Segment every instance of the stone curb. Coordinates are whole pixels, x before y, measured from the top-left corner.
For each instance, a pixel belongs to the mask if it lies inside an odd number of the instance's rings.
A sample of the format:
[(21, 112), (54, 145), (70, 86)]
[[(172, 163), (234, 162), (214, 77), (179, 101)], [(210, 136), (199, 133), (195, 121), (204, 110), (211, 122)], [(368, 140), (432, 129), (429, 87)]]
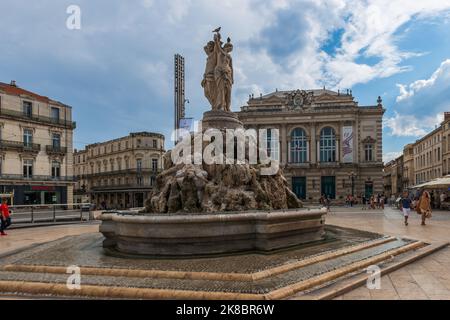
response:
[[(386, 268), (381, 270), (381, 276), (384, 276), (393, 272), (403, 267), (416, 261), (424, 258), (448, 246), (450, 243), (437, 243), (421, 249), (414, 255), (396, 263)], [(357, 279), (338, 288), (330, 292), (314, 297), (314, 299), (321, 300), (330, 300), (337, 297), (356, 289), (367, 283), (368, 277), (367, 275), (363, 275)]]
[(364, 260), (356, 262), (344, 267), (335, 270), (289, 286), (281, 288), (266, 294), (266, 298), (270, 300), (280, 300), (294, 295), (299, 292), (315, 287), (338, 278), (345, 275), (378, 263), (395, 256), (413, 250), (417, 249), (426, 245), (425, 243), (419, 241), (396, 249), (390, 250), (386, 252)]
[(78, 220), (76, 221), (70, 221), (70, 220), (66, 222), (59, 222), (53, 223), (49, 222), (41, 223), (38, 222), (33, 224), (15, 224), (17, 225), (12, 224), (10, 228), (7, 229), (9, 230), (28, 229), (28, 228), (49, 227), (53, 226), (74, 225), (81, 225), (96, 224), (100, 225), (100, 222), (91, 220), (92, 221), (84, 221), (82, 222)]

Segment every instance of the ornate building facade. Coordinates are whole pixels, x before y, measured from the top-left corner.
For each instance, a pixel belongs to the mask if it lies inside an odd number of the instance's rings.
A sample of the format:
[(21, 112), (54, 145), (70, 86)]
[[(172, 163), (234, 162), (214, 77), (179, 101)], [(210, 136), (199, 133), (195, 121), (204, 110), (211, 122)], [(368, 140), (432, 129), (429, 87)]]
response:
[(72, 163), (73, 137), (73, 131), (76, 126), (72, 119), (72, 108), (62, 103), (21, 88), (13, 80), (10, 84), (0, 83), (0, 193), (13, 194), (14, 204), (19, 205), (44, 204), (73, 204), (73, 167)]
[[(246, 128), (279, 130), (279, 141), (275, 143), (275, 152), (278, 156), (288, 182), (297, 196), (307, 202), (318, 202), (322, 194), (326, 195), (338, 202), (343, 202), (348, 194), (361, 197), (383, 192), (382, 129), (382, 119), (385, 111), (380, 97), (376, 106), (359, 106), (350, 91), (343, 93), (323, 89), (317, 90), (278, 91), (259, 97), (250, 96), (247, 105), (242, 107), (238, 115)], [(270, 130), (268, 130), (268, 139), (270, 139)]]
[(404, 157), (403, 155), (387, 163), (384, 168), (384, 193), (387, 197), (391, 197), (391, 195), (400, 196), (405, 189), (404, 186), (404, 179), (405, 175), (404, 168), (405, 170), (404, 163)]
[(442, 177), (442, 168), (443, 164), (442, 159), (442, 126), (440, 126), (425, 136), (415, 142), (414, 147), (415, 176), (416, 185), (438, 178)]
[(145, 201), (149, 195), (155, 182), (156, 176), (162, 169), (163, 163), (162, 158), (165, 152), (164, 147), (164, 136), (157, 133), (141, 132), (139, 133), (132, 133), (128, 136), (105, 142), (88, 145), (85, 149), (74, 153), (75, 173), (77, 182), (75, 193), (79, 202), (83, 202), (87, 199), (98, 208), (104, 207), (122, 209), (136, 207), (143, 207)]
[(450, 112), (445, 112), (444, 115), (444, 121), (441, 126), (442, 130), (442, 149), (443, 157), (442, 164), (443, 162), (443, 167), (442, 171), (444, 176), (450, 174)]

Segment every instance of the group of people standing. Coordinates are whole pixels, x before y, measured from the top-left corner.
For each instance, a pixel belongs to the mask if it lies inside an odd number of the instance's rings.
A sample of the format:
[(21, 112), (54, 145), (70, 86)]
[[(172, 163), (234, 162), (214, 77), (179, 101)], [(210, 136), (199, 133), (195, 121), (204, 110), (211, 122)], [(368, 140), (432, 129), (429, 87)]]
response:
[(421, 225), (424, 226), (426, 225), (426, 219), (432, 218), (431, 200), (431, 196), (428, 191), (424, 190), (417, 196), (412, 199), (409, 195), (407, 191), (404, 192), (402, 197), (400, 201), (400, 209), (402, 210), (405, 220), (405, 226), (409, 225), (408, 219), (412, 210), (416, 210), (417, 214), (421, 215)]
[(380, 194), (369, 196), (371, 197), (367, 197), (363, 193), (362, 198), (363, 210), (366, 209), (368, 210), (373, 209), (371, 210), (380, 209), (384, 209), (386, 201), (386, 198), (384, 194)]
[(5, 236), (8, 234), (4, 231), (11, 225), (11, 220), (9, 207), (7, 201), (7, 199), (3, 199), (1, 204), (0, 207), (0, 234), (1, 236)]

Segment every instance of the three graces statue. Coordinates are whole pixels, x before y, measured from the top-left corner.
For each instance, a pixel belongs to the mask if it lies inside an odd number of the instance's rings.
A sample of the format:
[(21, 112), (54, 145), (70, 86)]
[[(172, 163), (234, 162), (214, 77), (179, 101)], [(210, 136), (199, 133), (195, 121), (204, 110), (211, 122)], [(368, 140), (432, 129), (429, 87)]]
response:
[(210, 41), (204, 48), (207, 58), (205, 73), (201, 84), (204, 89), (204, 93), (212, 107), (212, 111), (231, 111), (231, 96), (233, 82), (234, 84), (232, 58), (230, 53), (233, 49), (230, 37), (225, 44), (221, 41), (220, 28), (219, 28), (214, 31), (214, 41)]

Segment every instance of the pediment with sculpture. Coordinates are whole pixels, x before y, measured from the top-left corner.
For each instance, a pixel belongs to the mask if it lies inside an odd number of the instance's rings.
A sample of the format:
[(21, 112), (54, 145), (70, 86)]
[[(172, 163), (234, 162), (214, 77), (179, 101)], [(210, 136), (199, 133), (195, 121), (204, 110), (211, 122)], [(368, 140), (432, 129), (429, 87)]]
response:
[(286, 104), (288, 108), (288, 109), (293, 110), (301, 108), (310, 107), (313, 101), (313, 92), (309, 92), (302, 90), (297, 90), (287, 95)]
[(370, 136), (368, 136), (363, 140), (362, 141), (363, 143), (368, 144), (373, 144), (377, 141), (375, 139)]

